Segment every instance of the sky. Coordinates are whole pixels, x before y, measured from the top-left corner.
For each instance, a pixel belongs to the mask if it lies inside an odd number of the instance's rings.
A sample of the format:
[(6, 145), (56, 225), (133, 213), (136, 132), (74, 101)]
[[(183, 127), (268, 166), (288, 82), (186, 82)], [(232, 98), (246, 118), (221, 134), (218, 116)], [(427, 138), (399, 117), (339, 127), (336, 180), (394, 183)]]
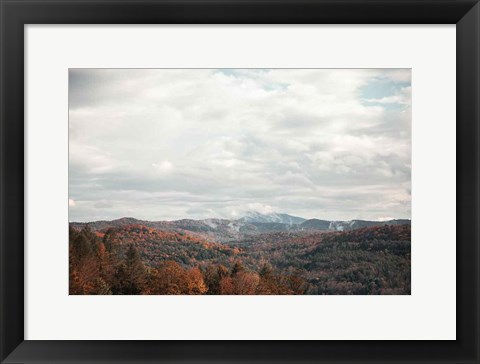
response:
[(69, 69), (69, 221), (109, 220), (124, 217), (152, 220), (162, 220), (218, 218), (237, 219), (251, 211), (263, 213), (279, 212), (303, 217), (333, 220), (411, 218), (411, 69)]

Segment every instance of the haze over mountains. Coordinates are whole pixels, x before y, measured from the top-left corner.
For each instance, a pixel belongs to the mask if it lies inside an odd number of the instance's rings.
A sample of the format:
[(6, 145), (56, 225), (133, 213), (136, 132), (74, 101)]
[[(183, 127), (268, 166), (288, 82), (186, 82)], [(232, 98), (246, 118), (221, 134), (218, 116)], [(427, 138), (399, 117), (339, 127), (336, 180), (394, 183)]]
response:
[(141, 225), (165, 231), (187, 232), (221, 242), (227, 242), (244, 238), (250, 235), (265, 233), (289, 231), (348, 231), (366, 227), (410, 224), (410, 220), (404, 219), (397, 219), (385, 221), (370, 221), (362, 220), (340, 221), (332, 221), (316, 219), (307, 219), (282, 213), (274, 213), (264, 214), (256, 212), (251, 212), (239, 219), (234, 220), (222, 219), (204, 219), (200, 220), (186, 219), (171, 221), (150, 221), (140, 220), (130, 217), (126, 217), (110, 221), (98, 221), (85, 223), (75, 222), (70, 223), (74, 227), (81, 228), (87, 224), (94, 231), (98, 231), (132, 225)]

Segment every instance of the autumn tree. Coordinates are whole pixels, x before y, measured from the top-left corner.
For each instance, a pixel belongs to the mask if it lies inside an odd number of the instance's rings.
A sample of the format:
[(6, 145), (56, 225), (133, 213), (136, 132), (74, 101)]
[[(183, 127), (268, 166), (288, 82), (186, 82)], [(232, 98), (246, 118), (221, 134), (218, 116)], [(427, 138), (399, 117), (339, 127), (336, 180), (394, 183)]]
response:
[(260, 280), (259, 276), (256, 272), (252, 272), (240, 271), (233, 277), (234, 294), (241, 295), (254, 295)]
[(208, 291), (208, 287), (204, 281), (203, 276), (199, 268), (197, 267), (189, 270), (187, 274), (187, 279), (188, 283), (187, 290), (187, 294), (200, 295), (204, 294)]
[(153, 283), (154, 284), (153, 291), (154, 294), (166, 295), (170, 295), (185, 294), (186, 288), (188, 285), (189, 280), (186, 271), (177, 263), (173, 261), (168, 261), (161, 264), (158, 268), (154, 274)]
[(285, 284), (291, 292), (291, 294), (297, 295), (301, 295), (306, 294), (307, 290), (308, 290), (309, 286), (307, 282), (303, 276), (303, 272), (298, 269), (290, 268), (284, 280)]
[(208, 288), (207, 294), (217, 295), (221, 293), (220, 285), (220, 281), (225, 277), (229, 276), (228, 270), (225, 266), (221, 265), (208, 265), (203, 274), (205, 282)]
[(219, 285), (219, 294), (224, 295), (234, 295), (235, 293), (235, 288), (232, 277), (230, 276), (225, 276), (220, 280)]

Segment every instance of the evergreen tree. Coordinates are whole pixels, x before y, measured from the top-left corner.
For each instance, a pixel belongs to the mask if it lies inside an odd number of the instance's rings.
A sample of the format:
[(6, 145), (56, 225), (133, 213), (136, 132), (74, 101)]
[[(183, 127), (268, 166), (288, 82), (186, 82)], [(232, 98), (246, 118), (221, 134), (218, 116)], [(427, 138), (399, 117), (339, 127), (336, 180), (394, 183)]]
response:
[(239, 262), (235, 262), (231, 270), (231, 275), (232, 277), (238, 273), (243, 272), (245, 269), (243, 265)]
[(113, 291), (115, 294), (134, 295), (141, 294), (146, 282), (146, 272), (137, 250), (133, 244), (130, 244), (126, 253), (126, 258), (117, 268), (114, 279)]

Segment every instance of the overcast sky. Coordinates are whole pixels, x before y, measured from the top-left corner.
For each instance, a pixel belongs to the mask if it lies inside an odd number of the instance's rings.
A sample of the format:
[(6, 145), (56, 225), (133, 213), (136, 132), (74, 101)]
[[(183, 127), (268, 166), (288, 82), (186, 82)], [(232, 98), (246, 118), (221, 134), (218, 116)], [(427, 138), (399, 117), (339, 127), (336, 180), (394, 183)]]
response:
[(241, 218), (246, 211), (289, 213), (296, 216), (334, 220), (411, 218), (411, 73), (409, 69), (294, 70), (290, 69), (210, 70), (138, 70), (74, 69), (69, 71), (69, 205), (70, 221), (90, 221), (128, 216), (147, 220), (169, 220), (185, 218)]

